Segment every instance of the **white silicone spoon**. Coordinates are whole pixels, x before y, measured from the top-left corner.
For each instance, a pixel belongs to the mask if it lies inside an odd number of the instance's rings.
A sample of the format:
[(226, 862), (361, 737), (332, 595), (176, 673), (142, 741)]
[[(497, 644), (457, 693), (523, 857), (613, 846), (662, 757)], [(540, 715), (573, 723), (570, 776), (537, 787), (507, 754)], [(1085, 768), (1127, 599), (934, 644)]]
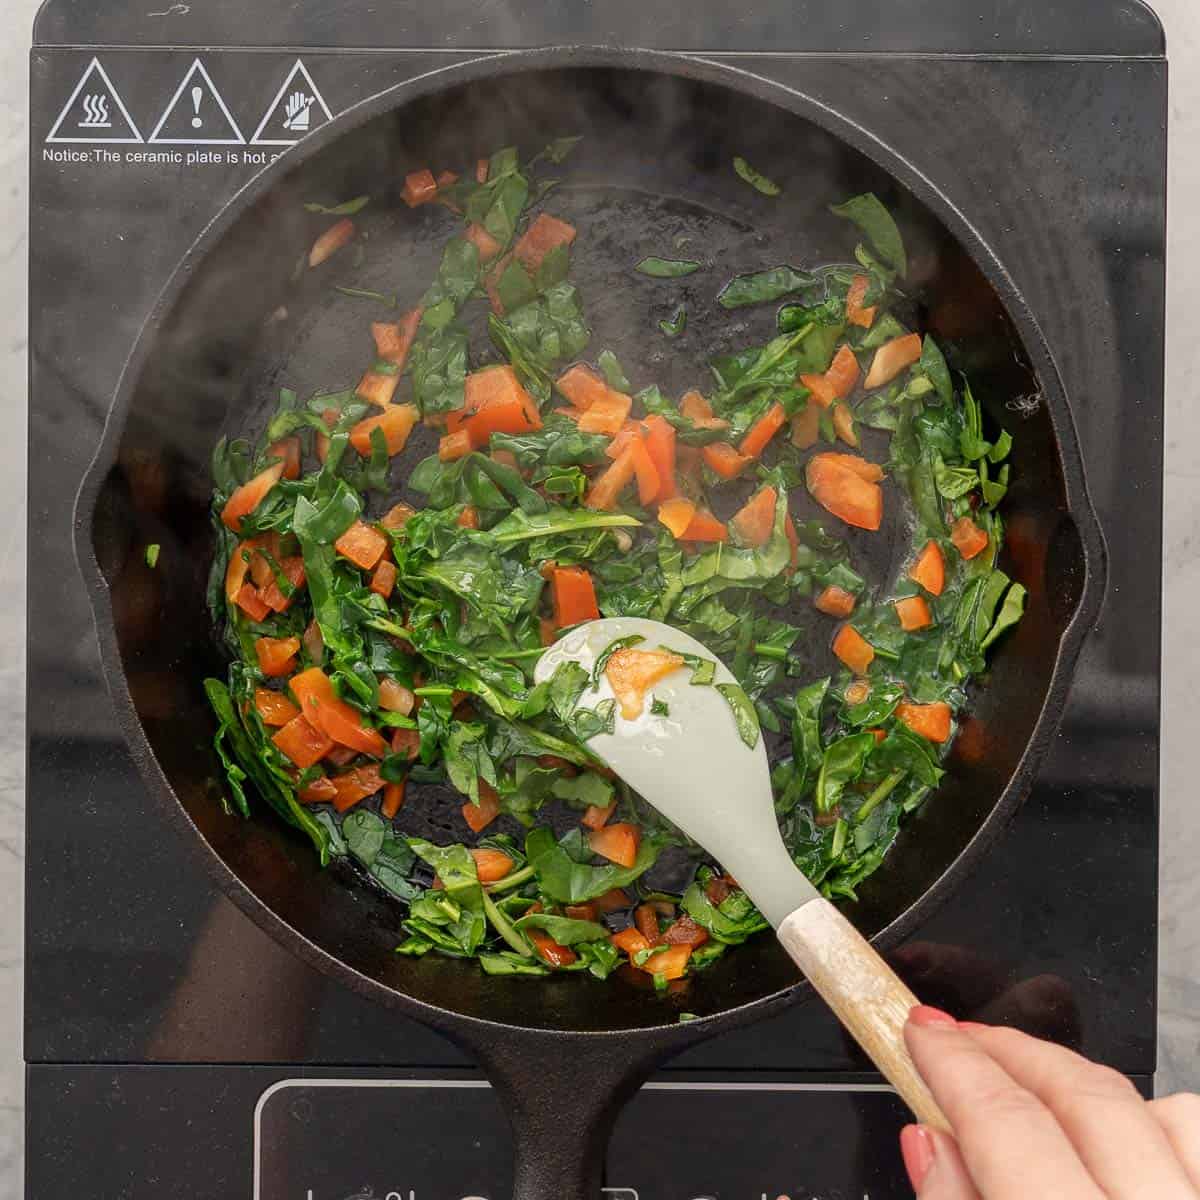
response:
[[(614, 733), (592, 736), (587, 745), (645, 799), (713, 855), (735, 877), (774, 929), (782, 945), (818, 992), (922, 1123), (948, 1131), (948, 1123), (914, 1066), (904, 1043), (903, 1026), (917, 999), (845, 917), (818, 892), (794, 864), (783, 843), (775, 815), (768, 760), (761, 735), (752, 749), (740, 737), (730, 705), (715, 685), (736, 682), (729, 670), (698, 641), (664, 624), (641, 618), (612, 618), (591, 622), (568, 633), (541, 656), (534, 675), (538, 682), (549, 679), (563, 662), (574, 661), (592, 676), (597, 658), (618, 639), (640, 635), (636, 650), (667, 649), (716, 661), (714, 686), (693, 686), (689, 667), (675, 671), (649, 689), (640, 717), (625, 721), (618, 712)], [(589, 685), (577, 704), (591, 709), (614, 695), (603, 671), (594, 690)], [(666, 705), (667, 716), (651, 712), (651, 697)]]

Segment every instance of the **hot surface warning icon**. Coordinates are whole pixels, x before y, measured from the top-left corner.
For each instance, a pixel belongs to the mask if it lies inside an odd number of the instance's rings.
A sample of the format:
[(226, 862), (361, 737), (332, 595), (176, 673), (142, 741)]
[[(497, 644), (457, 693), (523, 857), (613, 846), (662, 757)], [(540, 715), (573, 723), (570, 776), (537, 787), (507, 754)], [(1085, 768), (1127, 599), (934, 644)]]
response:
[(198, 57), (185, 74), (155, 127), (148, 141), (160, 144), (245, 144), (245, 138), (201, 61)]
[(332, 119), (332, 114), (302, 61), (298, 58), (266, 111), (252, 139), (253, 144), (266, 145), (291, 145)]
[(50, 143), (141, 143), (143, 139), (111, 81), (98, 60), (93, 58), (61, 111), (46, 140)]

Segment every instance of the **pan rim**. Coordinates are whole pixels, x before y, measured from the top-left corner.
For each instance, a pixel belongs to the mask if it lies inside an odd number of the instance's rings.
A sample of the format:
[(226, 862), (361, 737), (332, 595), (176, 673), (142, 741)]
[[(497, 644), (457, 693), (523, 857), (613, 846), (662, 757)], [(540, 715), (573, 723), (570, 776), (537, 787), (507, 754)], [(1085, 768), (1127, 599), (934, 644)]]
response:
[(89, 464), (76, 499), (73, 524), (76, 564), (88, 588), (106, 681), (121, 730), (144, 783), (185, 837), (221, 890), (268, 935), (313, 966), (366, 996), (403, 1011), (467, 1044), (502, 1030), (515, 1037), (635, 1039), (639, 1044), (668, 1039), (673, 1049), (782, 1011), (811, 992), (805, 981), (679, 1026), (658, 1024), (610, 1030), (570, 1030), (492, 1021), (428, 1003), (369, 976), (322, 948), (272, 910), (224, 861), (193, 822), (153, 753), (125, 681), (108, 589), (93, 550), (92, 527), (101, 487), (115, 462), (132, 399), (158, 333), (204, 258), (253, 203), (270, 191), (279, 179), (350, 131), (415, 99), (482, 78), (575, 68), (616, 68), (665, 74), (731, 88), (797, 115), (857, 150), (898, 181), (955, 236), (998, 295), (1022, 343), (1040, 383), (1062, 467), (1067, 513), (1078, 533), (1083, 557), (1083, 583), (1073, 616), (1061, 634), (1044, 701), (1027, 744), (998, 800), (967, 844), (917, 900), (871, 937), (881, 952), (896, 946), (941, 907), (997, 840), (1025, 798), (1056, 731), (1079, 651), (1102, 606), (1107, 576), (1107, 555), (1102, 531), (1088, 492), (1073, 414), (1056, 361), (1036, 319), (1002, 262), (970, 220), (916, 165), (863, 126), (806, 93), (711, 55), (601, 47), (571, 46), (483, 54), (430, 71), (383, 90), (351, 107), (263, 170), (232, 195), (191, 243), (152, 305), (123, 366), (95, 456)]

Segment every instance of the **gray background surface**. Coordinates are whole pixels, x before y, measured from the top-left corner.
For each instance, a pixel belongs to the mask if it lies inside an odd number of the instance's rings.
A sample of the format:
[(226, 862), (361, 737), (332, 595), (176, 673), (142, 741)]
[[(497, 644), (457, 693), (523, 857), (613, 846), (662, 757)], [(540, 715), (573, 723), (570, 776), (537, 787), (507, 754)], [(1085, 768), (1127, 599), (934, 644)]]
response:
[[(1162, 800), (1163, 804), (1159, 1090), (1200, 1089), (1200, 876), (1200, 806), (1190, 787), (1189, 730), (1194, 738), (1198, 719), (1191, 682), (1200, 675), (1200, 641), (1188, 616), (1200, 587), (1200, 416), (1193, 407), (1191, 385), (1200, 367), (1200, 342), (1190, 328), (1200, 299), (1200, 157), (1200, 9), (1194, 0), (1156, 0), (1154, 5), (1166, 23), (1171, 67), (1171, 139), (1166, 426), (1165, 600)], [(23, 1074), (20, 1049), (24, 762), (25, 519), (27, 160), (27, 88), (29, 35), (39, 0), (0, 0), (0, 213), (0, 397), (6, 421), (0, 451), (0, 587), (0, 1199), (22, 1195)]]

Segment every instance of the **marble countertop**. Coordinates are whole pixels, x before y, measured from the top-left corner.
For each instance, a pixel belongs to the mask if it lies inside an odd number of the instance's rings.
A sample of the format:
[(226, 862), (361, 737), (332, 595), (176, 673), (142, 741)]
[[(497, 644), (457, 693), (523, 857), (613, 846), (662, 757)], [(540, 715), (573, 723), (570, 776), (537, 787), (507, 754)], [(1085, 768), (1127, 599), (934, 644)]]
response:
[[(1200, 588), (1200, 418), (1188, 385), (1200, 368), (1200, 344), (1188, 327), (1200, 302), (1200, 274), (1188, 269), (1200, 260), (1200, 159), (1173, 150), (1170, 181), (1166, 459), (1165, 643), (1172, 649), (1164, 664), (1162, 784), (1163, 831), (1160, 987), (1160, 1090), (1200, 1089), (1200, 896), (1200, 806), (1195, 801), (1186, 741), (1196, 721), (1190, 681), (1200, 676), (1200, 642), (1191, 634), (1189, 614)], [(20, 1050), (24, 762), (24, 638), (26, 359), (27, 93), (29, 36), (38, 0), (7, 0), (0, 18), (0, 118), (0, 352), (0, 395), (8, 397), (9, 423), (0, 451), (0, 509), (14, 516), (0, 531), (0, 596), (8, 599), (0, 629), (0, 894), (5, 902), (0, 907), (0, 1199), (22, 1195), (21, 1155), (23, 1075)], [(1192, 0), (1153, 0), (1167, 27), (1171, 64), (1171, 141), (1173, 148), (1200, 143), (1200, 7)]]

